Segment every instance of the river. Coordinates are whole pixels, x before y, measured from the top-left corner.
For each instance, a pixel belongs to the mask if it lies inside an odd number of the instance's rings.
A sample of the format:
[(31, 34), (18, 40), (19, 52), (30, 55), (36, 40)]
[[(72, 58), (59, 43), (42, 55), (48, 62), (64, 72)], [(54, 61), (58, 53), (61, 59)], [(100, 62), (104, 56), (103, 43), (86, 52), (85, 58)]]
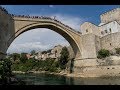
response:
[(58, 75), (45, 74), (41, 73), (43, 74), (16, 74), (16, 77), (20, 79), (21, 79), (21, 80), (26, 82), (26, 85), (120, 85), (120, 77), (106, 77), (102, 78), (104, 77), (98, 78), (80, 78), (76, 77), (76, 78), (71, 77), (67, 77)]

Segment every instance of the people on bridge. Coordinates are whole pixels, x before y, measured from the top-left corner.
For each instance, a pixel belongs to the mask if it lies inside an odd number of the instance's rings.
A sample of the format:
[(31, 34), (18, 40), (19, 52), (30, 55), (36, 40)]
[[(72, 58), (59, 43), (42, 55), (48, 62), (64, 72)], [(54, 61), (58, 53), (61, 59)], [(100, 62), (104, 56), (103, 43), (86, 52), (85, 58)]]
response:
[(1, 6), (0, 5), (0, 9), (8, 14), (9, 14), (7, 10)]

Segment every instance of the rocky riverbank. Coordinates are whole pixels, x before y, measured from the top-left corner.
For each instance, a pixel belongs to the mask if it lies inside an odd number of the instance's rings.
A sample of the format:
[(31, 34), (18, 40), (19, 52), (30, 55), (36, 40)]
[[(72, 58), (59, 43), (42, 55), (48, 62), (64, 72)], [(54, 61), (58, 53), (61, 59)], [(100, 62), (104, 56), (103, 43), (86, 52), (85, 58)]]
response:
[(76, 75), (73, 74), (70, 74), (65, 71), (61, 71), (60, 73), (51, 72), (45, 71), (31, 71), (27, 72), (17, 71), (12, 71), (13, 73), (24, 74), (30, 73), (39, 74), (43, 73), (48, 74), (59, 75), (71, 77), (76, 77), (78, 75), (74, 74)]
[(45, 71), (31, 71), (27, 72), (17, 71), (11, 71), (14, 73), (24, 74), (29, 73), (39, 74), (43, 73), (47, 74), (60, 75), (68, 77), (85, 77), (83, 75), (79, 74), (69, 73), (65, 71), (61, 71), (60, 73), (51, 72)]

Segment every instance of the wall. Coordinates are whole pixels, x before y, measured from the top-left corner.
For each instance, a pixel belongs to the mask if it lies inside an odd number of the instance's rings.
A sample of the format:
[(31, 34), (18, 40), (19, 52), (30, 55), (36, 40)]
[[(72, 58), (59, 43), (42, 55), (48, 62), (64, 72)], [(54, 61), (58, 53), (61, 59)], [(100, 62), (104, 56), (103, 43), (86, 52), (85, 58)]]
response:
[[(96, 35), (101, 36), (101, 33), (98, 27), (95, 25), (91, 23), (87, 22), (83, 23), (80, 27), (80, 31), (81, 29), (82, 35), (83, 35), (91, 33)], [(87, 29), (88, 32), (86, 32)]]
[(120, 8), (115, 8), (117, 9), (114, 9), (105, 13), (101, 15), (100, 14), (101, 21), (102, 23), (106, 23), (116, 20), (120, 23), (120, 18), (119, 20), (120, 16)]
[(81, 77), (97, 77), (110, 76), (120, 76), (120, 66), (118, 65), (111, 65), (109, 66), (96, 66), (90, 67), (86, 67), (80, 68), (83, 70), (81, 71), (83, 72), (79, 73)]
[(116, 32), (118, 33), (113, 33), (105, 36), (100, 39), (101, 43), (101, 47), (102, 49), (106, 49), (114, 52), (113, 53), (116, 51), (113, 49), (118, 48), (120, 48), (120, 32)]
[[(120, 31), (120, 25), (115, 21), (108, 23), (103, 25), (99, 27), (100, 31), (104, 32), (103, 33), (102, 36), (104, 36), (108, 34), (118, 32)], [(104, 31), (107, 30), (107, 33)], [(111, 28), (111, 32), (110, 31)]]
[[(14, 26), (13, 28), (14, 24), (14, 23), (11, 16), (0, 8), (0, 52), (5, 53), (6, 53), (7, 47), (8, 42), (7, 44), (7, 42), (11, 34), (14, 33), (13, 29), (14, 31)], [(2, 55), (0, 58), (1, 60)], [(4, 47), (4, 48), (3, 49), (3, 47)]]
[[(93, 34), (86, 34), (82, 36), (82, 43), (81, 41), (82, 45), (82, 46), (81, 50), (82, 48), (81, 52), (82, 50), (81, 54), (82, 52), (82, 56), (83, 60), (85, 58), (97, 58), (97, 52), (96, 54), (97, 51), (100, 47), (100, 43), (99, 36), (97, 36)], [(97, 41), (97, 39), (98, 39), (98, 40)], [(98, 44), (98, 42), (99, 42), (99, 43)]]

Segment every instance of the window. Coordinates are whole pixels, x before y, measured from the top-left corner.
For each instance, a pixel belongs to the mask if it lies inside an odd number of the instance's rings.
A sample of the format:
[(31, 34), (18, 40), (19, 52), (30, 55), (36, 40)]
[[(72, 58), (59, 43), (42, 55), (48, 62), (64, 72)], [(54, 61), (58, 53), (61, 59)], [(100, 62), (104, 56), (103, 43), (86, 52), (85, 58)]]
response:
[(102, 36), (104, 34), (102, 30), (101, 32)]
[(115, 69), (113, 66), (112, 69)]
[(109, 30), (111, 33), (111, 28)]
[(86, 32), (88, 32), (88, 29), (86, 29)]
[(110, 47), (112, 45), (110, 42)]
[(104, 31), (107, 33), (107, 30)]

